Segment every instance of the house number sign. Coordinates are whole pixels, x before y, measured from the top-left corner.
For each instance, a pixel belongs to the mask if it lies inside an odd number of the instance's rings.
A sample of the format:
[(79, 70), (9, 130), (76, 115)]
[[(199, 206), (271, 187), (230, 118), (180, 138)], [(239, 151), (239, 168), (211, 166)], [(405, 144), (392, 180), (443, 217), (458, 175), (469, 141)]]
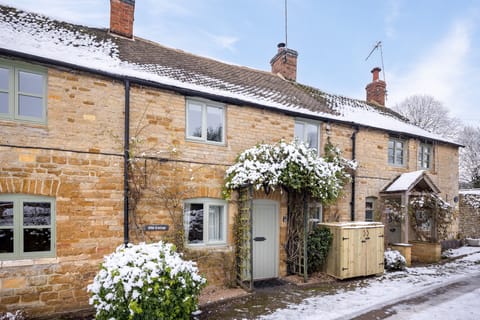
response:
[(169, 229), (169, 225), (161, 224), (156, 224), (152, 225), (145, 225), (144, 227), (144, 231), (168, 231)]

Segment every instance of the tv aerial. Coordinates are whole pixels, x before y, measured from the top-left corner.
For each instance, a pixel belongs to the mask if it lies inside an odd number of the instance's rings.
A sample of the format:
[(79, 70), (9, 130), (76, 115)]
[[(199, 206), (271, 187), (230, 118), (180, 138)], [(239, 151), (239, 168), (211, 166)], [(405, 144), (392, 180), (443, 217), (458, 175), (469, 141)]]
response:
[(385, 76), (385, 70), (383, 58), (383, 54), (382, 43), (381, 41), (377, 41), (377, 42), (372, 49), (368, 55), (365, 59), (366, 62), (377, 49), (380, 53), (381, 63), (382, 70), (383, 80), (386, 81)]

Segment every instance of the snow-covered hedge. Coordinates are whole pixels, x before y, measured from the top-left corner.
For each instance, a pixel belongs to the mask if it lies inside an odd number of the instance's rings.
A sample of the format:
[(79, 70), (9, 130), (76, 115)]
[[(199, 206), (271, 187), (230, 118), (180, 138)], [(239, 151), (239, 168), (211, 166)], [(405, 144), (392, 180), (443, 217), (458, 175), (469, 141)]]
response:
[(341, 191), (345, 183), (350, 177), (348, 171), (356, 168), (355, 162), (341, 158), (339, 150), (328, 144), (325, 158), (319, 157), (316, 150), (308, 148), (305, 144), (294, 141), (290, 143), (281, 141), (275, 144), (261, 144), (246, 150), (238, 156), (236, 163), (226, 171), (225, 193), (228, 198), (230, 191), (246, 185), (253, 185), (257, 190), (263, 187), (273, 189), (279, 186), (292, 190), (309, 192), (313, 198), (326, 202), (336, 199)]
[(465, 203), (471, 207), (476, 209), (480, 208), (480, 193), (478, 194), (463, 194), (464, 200)]
[(390, 271), (403, 270), (406, 268), (406, 260), (401, 254), (398, 250), (394, 250), (388, 249), (384, 253), (384, 265), (385, 269)]
[(205, 279), (198, 274), (198, 270), (194, 262), (183, 260), (179, 254), (174, 251), (174, 245), (159, 242), (158, 243), (121, 246), (117, 248), (115, 252), (106, 257), (101, 269), (95, 277), (93, 284), (88, 286), (88, 290), (91, 294), (90, 303), (96, 308), (96, 319), (190, 319), (190, 314), (197, 309), (198, 295), (206, 283)]

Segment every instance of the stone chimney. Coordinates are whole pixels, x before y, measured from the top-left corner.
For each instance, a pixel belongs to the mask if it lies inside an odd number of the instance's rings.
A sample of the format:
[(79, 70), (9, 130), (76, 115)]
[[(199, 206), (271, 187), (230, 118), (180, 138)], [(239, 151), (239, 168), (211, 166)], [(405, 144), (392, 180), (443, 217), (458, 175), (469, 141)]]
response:
[(272, 58), (270, 62), (272, 69), (272, 73), (278, 74), (282, 75), (285, 79), (296, 81), (297, 67), (297, 60), (298, 52), (294, 50), (286, 48), (285, 43), (279, 43), (277, 47), (278, 47), (278, 51), (276, 55)]
[(376, 67), (370, 71), (373, 75), (373, 81), (366, 86), (366, 98), (367, 102), (374, 103), (379, 104), (377, 105), (385, 106), (386, 88), (386, 82), (379, 79), (379, 74), (382, 68)]
[(115, 34), (129, 38), (133, 38), (133, 30), (134, 14), (135, 0), (110, 0), (110, 32)]

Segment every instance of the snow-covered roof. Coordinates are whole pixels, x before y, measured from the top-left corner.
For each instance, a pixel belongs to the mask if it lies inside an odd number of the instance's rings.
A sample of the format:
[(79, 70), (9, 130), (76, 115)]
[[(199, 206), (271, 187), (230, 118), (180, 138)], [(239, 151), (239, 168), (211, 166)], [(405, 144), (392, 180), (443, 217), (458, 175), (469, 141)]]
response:
[(194, 92), (243, 102), (318, 119), (346, 122), (356, 125), (380, 129), (395, 133), (439, 141), (458, 145), (457, 143), (408, 123), (404, 118), (389, 109), (362, 101), (323, 92), (317, 89), (286, 80), (272, 73), (226, 63), (165, 47), (153, 42), (139, 38), (132, 40), (112, 35), (105, 29), (91, 28), (57, 21), (41, 15), (21, 11), (0, 5), (0, 54), (20, 53), (71, 65), (112, 74), (188, 90)]
[(391, 184), (385, 190), (385, 192), (394, 192), (405, 191), (409, 190), (418, 179), (422, 176), (424, 172), (423, 170), (418, 170), (420, 171), (416, 171), (402, 174)]

